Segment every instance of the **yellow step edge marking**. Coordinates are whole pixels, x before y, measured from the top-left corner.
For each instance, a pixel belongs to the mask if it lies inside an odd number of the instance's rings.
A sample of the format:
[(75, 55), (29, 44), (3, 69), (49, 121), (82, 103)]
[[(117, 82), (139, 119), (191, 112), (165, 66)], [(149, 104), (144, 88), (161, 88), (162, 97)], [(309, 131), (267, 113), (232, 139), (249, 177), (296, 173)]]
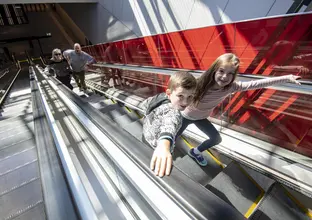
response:
[(247, 177), (254, 185), (256, 185), (259, 190), (264, 192), (263, 188), (245, 171), (247, 170), (245, 170), (236, 162), (235, 162), (238, 167)]
[(245, 214), (244, 216), (247, 218), (250, 217), (250, 216), (253, 212), (256, 207), (263, 196), (264, 196), (265, 192), (261, 186), (247, 173), (245, 169), (244, 169), (236, 162), (235, 161), (235, 165), (239, 166), (238, 167), (245, 176), (260, 190), (260, 194), (259, 195), (253, 203), (249, 208)]
[(144, 117), (142, 116), (136, 111), (134, 111), (135, 113), (140, 119)]
[(253, 203), (249, 208), (245, 214), (243, 215), (247, 218), (251, 217), (250, 216), (253, 212), (257, 206), (260, 201), (263, 197), (265, 193), (263, 190), (262, 190), (258, 197), (256, 199)]
[(298, 200), (286, 189), (282, 186), (284, 190), (287, 195), (302, 211), (311, 219), (312, 219), (312, 212), (308, 209)]
[[(212, 153), (208, 150), (206, 150), (209, 156), (210, 156), (223, 170), (224, 166)], [(190, 149), (194, 148), (182, 135), (181, 137), (182, 139)]]
[(113, 101), (111, 102), (115, 104), (116, 102), (112, 99), (109, 100)]
[(124, 106), (128, 111), (129, 112), (131, 113), (132, 112), (130, 108), (126, 106)]

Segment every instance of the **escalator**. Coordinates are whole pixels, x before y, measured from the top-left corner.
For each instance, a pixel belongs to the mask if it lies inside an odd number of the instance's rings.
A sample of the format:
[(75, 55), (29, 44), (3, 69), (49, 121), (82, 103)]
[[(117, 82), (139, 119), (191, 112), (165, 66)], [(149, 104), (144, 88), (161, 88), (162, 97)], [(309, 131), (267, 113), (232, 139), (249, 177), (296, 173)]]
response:
[[(178, 142), (174, 155), (174, 165), (175, 169), (182, 173), (187, 177), (203, 186), (200, 193), (211, 192), (220, 197), (214, 201), (218, 204), (220, 198), (241, 213), (247, 218), (252, 219), (311, 219), (311, 214), (306, 205), (312, 202), (310, 198), (299, 193), (294, 192), (284, 184), (283, 184), (229, 158), (222, 156), (222, 162), (211, 153), (207, 156), (209, 163), (208, 167), (203, 168), (197, 165), (186, 153), (189, 148), (198, 144), (194, 140), (184, 137)], [(73, 90), (81, 97), (76, 100), (76, 104), (84, 110), (93, 112), (94, 110), (88, 110), (90, 104), (101, 112), (106, 120), (125, 130), (138, 140), (141, 140), (142, 128), (142, 120), (140, 112), (140, 103), (143, 99), (130, 93), (118, 89), (108, 88), (101, 85), (101, 80), (99, 76), (95, 74), (88, 74), (87, 79), (88, 87), (94, 91), (88, 94), (78, 92), (77, 87)], [(71, 96), (71, 92), (59, 85), (60, 90), (68, 96)], [(196, 184), (193, 191), (180, 192), (181, 196), (188, 194), (196, 193)], [(134, 154), (143, 154), (135, 148), (131, 148)], [(169, 180), (174, 177), (174, 171), (169, 178), (166, 177), (162, 179)], [(145, 156), (145, 164), (148, 164), (149, 158)], [(179, 183), (175, 182), (175, 188), (177, 184), (183, 185), (183, 180)], [(204, 201), (205, 197), (203, 195), (199, 200)], [(204, 202), (207, 209), (210, 203)], [(114, 129), (111, 129), (109, 133), (114, 133)], [(214, 212), (220, 212), (217, 208)], [(119, 135), (125, 136), (122, 132)]]
[[(45, 144), (44, 139), (49, 135), (41, 136), (44, 129), (42, 118), (38, 117), (38, 109), (30, 85), (28, 67), (24, 67), (16, 75), (16, 81), (10, 81), (11, 87), (8, 88), (7, 96), (2, 104), (0, 120), (0, 205), (1, 219), (9, 220), (10, 219), (45, 219), (54, 216), (60, 219), (66, 216), (75, 219), (77, 218), (57, 156), (53, 150), (53, 148), (45, 149), (50, 143)], [(61, 194), (56, 192), (60, 190)]]
[[(185, 174), (190, 178), (200, 184), (236, 209), (247, 218), (252, 219), (310, 219), (312, 216), (309, 210), (312, 199), (309, 196), (294, 192), (287, 185), (277, 181), (229, 158), (223, 155), (221, 161), (210, 152), (205, 153), (209, 163), (205, 168), (199, 166), (186, 154), (190, 147), (196, 146), (199, 143), (186, 137), (179, 139), (174, 154), (174, 166)], [(108, 88), (101, 85), (101, 80), (99, 75), (90, 73), (87, 77), (87, 86), (96, 93), (82, 96), (83, 99), (101, 112), (107, 117), (139, 140), (141, 140), (142, 128), (142, 121), (139, 104), (144, 99), (134, 95), (121, 89)]]
[[(36, 71), (38, 84), (42, 90), (54, 117), (58, 128), (66, 146), (91, 205), (98, 219), (227, 219), (245, 219), (240, 213), (208, 190), (195, 182), (178, 169), (173, 168), (170, 178), (158, 178), (148, 169), (149, 157), (152, 153), (152, 149), (148, 148), (110, 119), (83, 101), (83, 99), (72, 92), (53, 77), (48, 77)], [(138, 116), (134, 114), (130, 120), (122, 118), (118, 111), (109, 111), (115, 108), (107, 101), (109, 114), (126, 127), (127, 122), (135, 122)], [(93, 96), (92, 99), (103, 99), (99, 96)], [(86, 98), (89, 94), (82, 94)]]

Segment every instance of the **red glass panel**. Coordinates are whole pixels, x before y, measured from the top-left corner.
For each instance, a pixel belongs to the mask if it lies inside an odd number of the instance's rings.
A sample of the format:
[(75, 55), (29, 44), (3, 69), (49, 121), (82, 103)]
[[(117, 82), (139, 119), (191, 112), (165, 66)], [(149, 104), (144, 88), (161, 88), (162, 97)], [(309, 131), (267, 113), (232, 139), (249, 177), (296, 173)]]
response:
[[(293, 74), (299, 75), (307, 81), (311, 81), (312, 77), (312, 14), (301, 14), (299, 15), (270, 18), (219, 25), (156, 35), (86, 47), (85, 51), (95, 56), (98, 61), (170, 68), (198, 69), (203, 70), (207, 69), (217, 57), (227, 52), (234, 52), (241, 60), (240, 73), (274, 76)], [(311, 124), (312, 116), (311, 95), (305, 95), (268, 89), (261, 89), (234, 94), (216, 107), (211, 116), (217, 119), (225, 120), (231, 128), (270, 142), (305, 155), (312, 156), (312, 133)], [(107, 68), (99, 69), (108, 76), (119, 77), (124, 84), (122, 89), (130, 91), (144, 97), (150, 96), (164, 91), (169, 77), (159, 74), (149, 74), (141, 72), (115, 70)]]

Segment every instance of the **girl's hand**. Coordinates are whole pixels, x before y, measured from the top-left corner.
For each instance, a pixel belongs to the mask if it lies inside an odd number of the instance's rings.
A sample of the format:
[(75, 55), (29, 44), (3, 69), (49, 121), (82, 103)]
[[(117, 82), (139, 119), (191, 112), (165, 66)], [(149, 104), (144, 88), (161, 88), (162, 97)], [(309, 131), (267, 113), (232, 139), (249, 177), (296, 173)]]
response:
[(304, 75), (309, 73), (310, 72), (309, 69), (303, 66), (302, 65), (299, 69), (299, 72)]
[(301, 78), (301, 76), (290, 75), (289, 80), (291, 83), (294, 83), (298, 85), (301, 85), (301, 83), (297, 80)]

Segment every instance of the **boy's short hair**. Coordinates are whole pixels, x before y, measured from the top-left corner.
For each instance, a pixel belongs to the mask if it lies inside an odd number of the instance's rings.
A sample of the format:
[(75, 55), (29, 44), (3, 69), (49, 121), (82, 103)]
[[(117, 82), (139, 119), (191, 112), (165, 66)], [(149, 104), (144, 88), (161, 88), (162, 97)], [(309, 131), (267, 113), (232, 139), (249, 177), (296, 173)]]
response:
[(189, 72), (187, 71), (178, 71), (172, 75), (169, 80), (167, 88), (168, 89), (171, 91), (175, 90), (176, 88), (181, 87), (184, 89), (190, 90), (191, 89), (195, 89), (197, 84), (195, 77)]

